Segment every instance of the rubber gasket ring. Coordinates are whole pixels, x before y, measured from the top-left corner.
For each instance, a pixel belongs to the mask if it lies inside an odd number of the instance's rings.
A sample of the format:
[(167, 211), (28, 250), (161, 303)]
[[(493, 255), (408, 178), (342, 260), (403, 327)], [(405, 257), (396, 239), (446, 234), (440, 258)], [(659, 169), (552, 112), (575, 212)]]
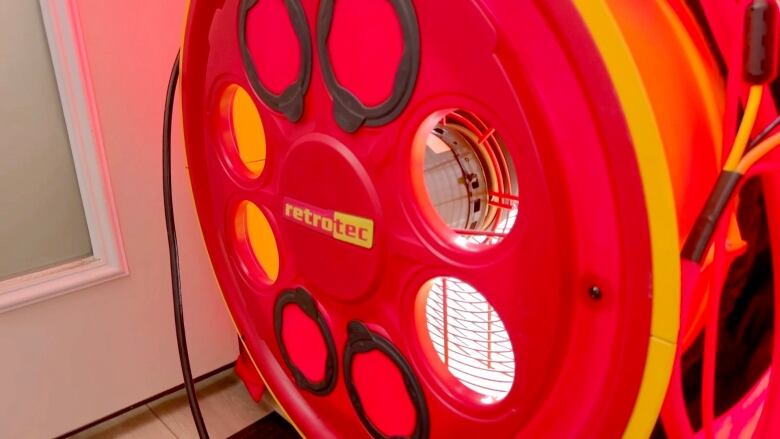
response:
[(238, 31), (240, 51), (248, 79), (255, 92), (264, 103), (274, 110), (285, 115), (289, 121), (296, 122), (300, 120), (303, 114), (304, 106), (304, 97), (310, 85), (312, 70), (312, 53), (311, 36), (305, 12), (299, 0), (284, 0), (295, 33), (298, 39), (301, 50), (300, 68), (296, 81), (288, 86), (280, 95), (274, 94), (262, 84), (251, 56), (246, 39), (247, 14), (261, 0), (242, 0), (240, 5)]
[[(330, 330), (311, 295), (303, 288), (284, 291), (276, 300), (274, 312), (274, 324), (276, 339), (284, 361), (291, 373), (298, 387), (318, 396), (324, 396), (330, 394), (335, 387), (337, 380), (338, 361), (336, 347)], [(310, 318), (316, 322), (326, 345), (328, 355), (326, 361), (324, 378), (318, 382), (313, 382), (307, 378), (293, 362), (283, 340), (282, 333), (284, 321), (283, 314), (284, 308), (289, 305), (296, 305)]]
[(419, 439), (428, 438), (430, 433), (430, 420), (427, 406), (422, 388), (415, 376), (412, 369), (398, 350), (391, 342), (382, 336), (372, 331), (362, 322), (353, 321), (348, 324), (348, 339), (343, 361), (344, 365), (344, 379), (350, 399), (359, 418), (372, 437), (384, 439), (390, 437), (385, 435), (371, 422), (366, 413), (359, 395), (352, 379), (352, 362), (355, 355), (377, 350), (388, 357), (398, 368), (402, 374), (405, 386), (417, 413), (417, 419), (414, 431), (410, 437), (412, 439)]
[(410, 100), (416, 84), (420, 63), (420, 32), (415, 10), (411, 0), (389, 0), (394, 7), (400, 22), (404, 44), (404, 50), (396, 73), (391, 96), (384, 103), (369, 108), (337, 81), (327, 45), (331, 29), (334, 11), (335, 0), (321, 0), (318, 14), (317, 37), (318, 52), (325, 84), (334, 100), (333, 112), (337, 123), (345, 131), (351, 133), (357, 131), (362, 125), (379, 126), (390, 123), (402, 113)]

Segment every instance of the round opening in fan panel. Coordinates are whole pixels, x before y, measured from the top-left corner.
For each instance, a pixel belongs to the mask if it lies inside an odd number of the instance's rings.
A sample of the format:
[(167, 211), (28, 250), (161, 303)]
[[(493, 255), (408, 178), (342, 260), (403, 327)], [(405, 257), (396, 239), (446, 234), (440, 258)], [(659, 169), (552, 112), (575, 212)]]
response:
[(496, 130), (474, 114), (461, 110), (456, 110), (437, 117), (434, 129), (423, 133), (425, 146), (421, 169), (427, 201), (447, 228), (455, 234), (455, 243), (461, 246), (478, 245), (492, 245), (501, 241), (513, 229), (518, 213), (519, 197), (515, 167), (503, 141)]
[(446, 384), (462, 386), (479, 397), (480, 403), (489, 404), (502, 400), (511, 391), (515, 376), (515, 357), (513, 347), (503, 321), (488, 300), (471, 285), (453, 277), (438, 277), (426, 283), (419, 292), (418, 301), (424, 311), (424, 346), (427, 352), (435, 352), (438, 363), (432, 366)]
[(257, 177), (264, 171), (267, 151), (265, 130), (257, 107), (253, 99), (248, 92), (238, 85), (233, 85), (225, 89), (221, 96), (220, 103), (218, 129), (221, 133), (222, 143), (226, 149), (226, 155), (232, 168), (240, 173), (244, 173), (251, 178)]
[(279, 250), (274, 232), (268, 219), (262, 210), (255, 204), (249, 201), (245, 201), (240, 204), (237, 210), (235, 220), (235, 237), (238, 244), (236, 248), (239, 258), (239, 262), (243, 267), (244, 271), (266, 284), (273, 284), (279, 276), (280, 264)]

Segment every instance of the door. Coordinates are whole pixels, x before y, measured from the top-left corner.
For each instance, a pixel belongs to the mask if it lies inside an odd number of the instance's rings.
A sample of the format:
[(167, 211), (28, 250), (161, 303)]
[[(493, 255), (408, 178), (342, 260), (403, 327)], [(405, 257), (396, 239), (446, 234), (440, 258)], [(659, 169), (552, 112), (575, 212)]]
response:
[[(83, 236), (73, 247), (73, 254), (55, 257), (44, 266), (14, 266), (14, 275), (0, 283), (0, 437), (39, 438), (58, 436), (181, 383), (176, 345), (161, 186), (161, 137), (163, 108), (168, 75), (180, 41), (185, 1), (40, 0), (4, 0), (0, 6), (0, 20), (27, 21), (0, 43), (0, 51), (29, 55), (43, 47), (51, 50), (51, 71), (22, 76), (30, 82), (17, 85), (37, 92), (48, 74), (57, 88), (62, 107), (61, 117), (41, 117), (40, 124), (66, 122), (67, 135), (58, 147), (67, 149), (74, 159), (57, 161), (78, 177), (70, 197), (81, 197), (81, 209), (74, 207), (74, 226)], [(188, 185), (183, 149), (177, 131), (174, 148), (174, 194), (181, 253), (187, 328), (194, 374), (199, 375), (231, 362), (237, 355), (236, 336), (226, 312), (204, 248)], [(16, 234), (16, 243), (0, 242), (0, 252), (6, 255), (21, 251), (23, 241), (41, 236), (32, 225)], [(50, 245), (33, 251), (64, 248), (62, 243), (77, 233), (66, 231), (47, 239)], [(11, 115), (24, 113), (23, 98), (0, 104), (11, 107)], [(24, 153), (26, 145), (0, 143), (0, 151)], [(0, 191), (24, 191), (30, 182), (1, 186)], [(0, 206), (0, 223), (9, 218), (13, 205)], [(59, 215), (40, 202), (40, 215)], [(3, 58), (4, 67), (13, 68), (18, 60)], [(36, 198), (38, 191), (30, 191), (22, 199)], [(7, 168), (19, 171), (22, 160)]]

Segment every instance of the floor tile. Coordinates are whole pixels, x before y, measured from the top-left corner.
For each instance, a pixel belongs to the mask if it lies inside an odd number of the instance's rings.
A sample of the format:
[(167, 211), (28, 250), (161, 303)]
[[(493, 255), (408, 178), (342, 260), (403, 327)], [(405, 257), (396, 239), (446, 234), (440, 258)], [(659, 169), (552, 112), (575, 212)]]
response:
[[(239, 431), (252, 424), (273, 410), (272, 406), (267, 399), (262, 400), (259, 404), (253, 401), (240, 380), (233, 371), (227, 371), (205, 380), (197, 385), (199, 404), (205, 420), (210, 436), (215, 439), (227, 437)], [(148, 404), (149, 408), (168, 428), (177, 437), (181, 439), (197, 438), (197, 434), (184, 390)]]
[(111, 439), (115, 438), (124, 439), (175, 439), (176, 437), (160, 419), (146, 406), (142, 406), (123, 415), (103, 423), (88, 430), (73, 436), (74, 439)]

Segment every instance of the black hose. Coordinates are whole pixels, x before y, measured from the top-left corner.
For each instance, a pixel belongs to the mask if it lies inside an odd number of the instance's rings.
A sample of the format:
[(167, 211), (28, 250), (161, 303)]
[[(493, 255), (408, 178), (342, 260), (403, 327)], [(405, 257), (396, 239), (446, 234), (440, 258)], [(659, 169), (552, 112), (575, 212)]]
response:
[(188, 352), (185, 329), (182, 301), (178, 245), (175, 224), (172, 194), (171, 171), (171, 137), (174, 103), (179, 75), (179, 68), (180, 54), (177, 54), (170, 76), (167, 93), (164, 117), (163, 140), (163, 183), (164, 205), (168, 242), (175, 322), (179, 355), (186, 393), (194, 421), (200, 438), (205, 439), (209, 437), (201, 411), (196, 396)]

